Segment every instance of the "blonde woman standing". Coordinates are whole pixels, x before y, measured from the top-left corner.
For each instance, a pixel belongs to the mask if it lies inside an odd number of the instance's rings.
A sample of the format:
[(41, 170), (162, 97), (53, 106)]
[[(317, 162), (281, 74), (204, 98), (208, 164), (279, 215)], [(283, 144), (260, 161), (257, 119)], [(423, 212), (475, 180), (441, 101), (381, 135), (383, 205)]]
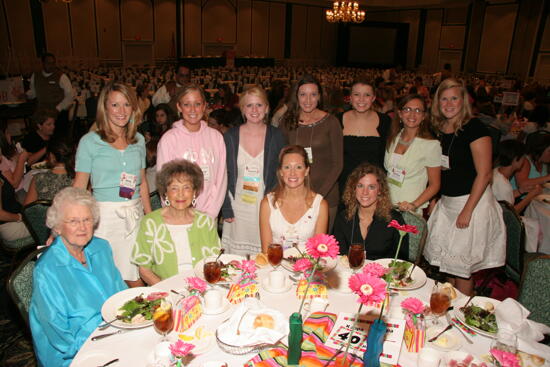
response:
[(469, 295), (473, 293), (473, 281), (470, 274), (483, 269), (502, 266), (505, 262), (505, 250), (506, 234), (501, 209), (494, 197), (489, 185), (492, 176), (491, 139), (487, 130), (481, 121), (472, 117), (467, 91), (463, 84), (449, 77), (441, 83), (436, 92), (432, 106), (433, 125), (439, 136), (442, 148), (441, 198), (437, 204), (428, 222), (429, 234), (424, 254), (430, 263), (449, 275), (449, 281), (464, 294)]
[(140, 280), (137, 267), (130, 262), (131, 250), (137, 234), (139, 222), (143, 214), (151, 211), (148, 188), (145, 172), (145, 138), (137, 132), (137, 125), (141, 117), (135, 92), (129, 87), (120, 83), (108, 83), (99, 95), (96, 125), (98, 129), (83, 136), (79, 143), (76, 158), (76, 171), (73, 187), (86, 189), (90, 182), (94, 197), (98, 202), (100, 213), (100, 220), (95, 235), (109, 241), (113, 250), (114, 261), (122, 276), (129, 286), (138, 286), (144, 284)]

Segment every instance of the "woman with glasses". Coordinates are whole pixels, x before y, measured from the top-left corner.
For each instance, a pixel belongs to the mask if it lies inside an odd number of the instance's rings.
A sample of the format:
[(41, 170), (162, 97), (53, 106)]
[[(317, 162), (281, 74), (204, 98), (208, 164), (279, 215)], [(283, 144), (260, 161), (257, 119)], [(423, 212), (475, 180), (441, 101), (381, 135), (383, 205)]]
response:
[(427, 206), (430, 199), (439, 191), (441, 174), (441, 147), (439, 141), (434, 138), (429, 130), (425, 101), (419, 94), (411, 94), (402, 98), (398, 104), (398, 112), (394, 116), (388, 137), (384, 165), (387, 171), (392, 204), (398, 206), (400, 210), (421, 212), (421, 209)]
[(338, 116), (343, 130), (343, 138), (344, 144), (343, 157), (343, 169), (339, 179), (339, 183), (340, 193), (343, 193), (347, 178), (352, 171), (360, 164), (364, 162), (368, 162), (377, 166), (383, 169), (384, 155), (386, 144), (386, 139), (391, 123), (390, 117), (385, 114), (377, 112), (373, 109), (373, 104), (376, 98), (375, 90), (372, 84), (365, 80), (360, 79), (353, 82), (351, 89), (350, 102), (353, 109)]

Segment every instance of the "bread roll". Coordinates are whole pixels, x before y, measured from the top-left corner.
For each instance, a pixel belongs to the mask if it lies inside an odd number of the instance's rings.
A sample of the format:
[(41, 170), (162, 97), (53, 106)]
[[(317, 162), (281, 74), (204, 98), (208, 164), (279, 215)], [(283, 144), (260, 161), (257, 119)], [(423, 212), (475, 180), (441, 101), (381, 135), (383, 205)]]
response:
[(255, 261), (258, 266), (262, 267), (267, 265), (268, 264), (268, 260), (265, 254), (261, 253), (260, 253), (256, 255)]
[(253, 328), (255, 329), (261, 327), (269, 328), (270, 329), (274, 329), (274, 320), (272, 316), (265, 314), (261, 314), (257, 316), (256, 317), (253, 324)]

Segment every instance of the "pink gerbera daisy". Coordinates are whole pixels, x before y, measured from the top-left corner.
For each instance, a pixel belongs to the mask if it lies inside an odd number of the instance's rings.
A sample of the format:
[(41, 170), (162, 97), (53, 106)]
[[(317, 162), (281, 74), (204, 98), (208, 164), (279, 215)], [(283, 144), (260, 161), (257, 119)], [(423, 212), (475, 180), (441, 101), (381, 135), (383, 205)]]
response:
[(172, 354), (175, 358), (182, 358), (189, 354), (191, 351), (195, 346), (196, 345), (185, 343), (182, 340), (178, 339), (177, 341), (169, 346), (169, 348)]
[(188, 277), (186, 280), (189, 292), (196, 291), (200, 293), (204, 293), (206, 290), (207, 284), (203, 279), (196, 277)]
[(310, 260), (306, 258), (299, 258), (295, 263), (293, 267), (293, 270), (296, 272), (304, 272), (311, 269), (312, 268), (312, 264)]
[(382, 302), (386, 296), (386, 282), (377, 277), (363, 273), (358, 273), (351, 276), (349, 280), (349, 286), (351, 290), (359, 296), (359, 301), (365, 305)]
[(363, 273), (368, 274), (372, 276), (380, 278), (381, 277), (387, 273), (388, 269), (378, 263), (374, 262), (373, 262), (366, 264), (363, 269)]
[(306, 249), (308, 254), (314, 258), (327, 257), (336, 258), (339, 252), (338, 240), (337, 242), (333, 235), (321, 234), (317, 234), (309, 239), (306, 243)]
[(413, 314), (422, 314), (424, 311), (425, 307), (424, 303), (417, 298), (413, 297), (409, 297), (402, 301), (401, 303), (401, 307), (407, 311), (411, 312)]

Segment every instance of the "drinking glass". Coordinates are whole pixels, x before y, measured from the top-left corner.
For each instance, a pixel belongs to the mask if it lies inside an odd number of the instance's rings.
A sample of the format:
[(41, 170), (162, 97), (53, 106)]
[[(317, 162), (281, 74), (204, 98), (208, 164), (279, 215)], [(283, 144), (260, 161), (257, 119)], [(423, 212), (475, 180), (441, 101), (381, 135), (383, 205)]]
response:
[(433, 288), (430, 299), (430, 307), (432, 313), (435, 317), (433, 321), (434, 326), (439, 324), (439, 317), (444, 316), (450, 306), (450, 302), (451, 302), (450, 298), (448, 294), (441, 283), (436, 283)]
[(283, 249), (281, 244), (270, 244), (268, 247), (268, 260), (271, 265), (276, 269), (280, 264), (283, 258)]
[(350, 268), (355, 272), (362, 267), (365, 261), (365, 250), (363, 244), (351, 244), (348, 251), (348, 260)]
[(168, 340), (167, 335), (173, 328), (174, 324), (174, 321), (172, 309), (172, 305), (169, 301), (163, 300), (158, 308), (154, 311), (153, 315), (154, 327), (157, 332), (162, 335), (160, 342)]
[(221, 280), (222, 270), (222, 263), (215, 258), (217, 257), (207, 257), (204, 262), (203, 269), (204, 277), (207, 282), (212, 284), (216, 283)]

